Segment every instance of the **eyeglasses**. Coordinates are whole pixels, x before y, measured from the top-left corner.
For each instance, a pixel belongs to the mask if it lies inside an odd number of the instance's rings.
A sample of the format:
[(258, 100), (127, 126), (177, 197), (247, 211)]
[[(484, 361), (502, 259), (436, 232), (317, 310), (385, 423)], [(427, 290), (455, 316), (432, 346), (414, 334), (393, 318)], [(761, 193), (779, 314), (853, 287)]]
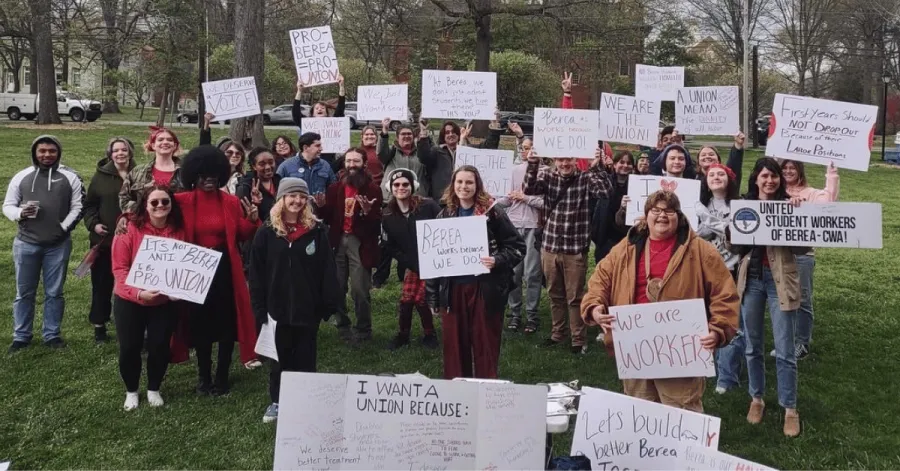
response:
[(672, 216), (676, 215), (676, 210), (667, 208), (665, 209), (664, 209), (656, 207), (650, 209), (650, 213), (656, 216), (660, 215), (660, 214), (664, 213), (668, 216)]
[(163, 199), (155, 200), (150, 200), (149, 203), (151, 207), (156, 208), (159, 206), (166, 207), (167, 207), (171, 204), (171, 200), (167, 198)]
[(399, 136), (404, 137), (404, 136), (407, 137), (413, 136), (413, 133), (411, 132), (401, 132), (399, 135)]
[(276, 147), (289, 147), (289, 144), (286, 142), (283, 141), (276, 143)]
[(391, 185), (395, 188), (408, 188), (410, 185), (410, 183), (406, 182), (396, 182)]

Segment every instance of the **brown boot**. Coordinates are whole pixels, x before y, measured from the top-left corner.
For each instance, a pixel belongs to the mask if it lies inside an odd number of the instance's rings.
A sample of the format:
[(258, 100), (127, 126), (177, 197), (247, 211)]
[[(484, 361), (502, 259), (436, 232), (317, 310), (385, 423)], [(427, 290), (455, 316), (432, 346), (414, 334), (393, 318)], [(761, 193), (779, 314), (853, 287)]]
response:
[(799, 414), (795, 411), (791, 412), (786, 411), (785, 413), (783, 431), (785, 436), (793, 438), (799, 436), (801, 429)]
[(747, 421), (752, 424), (756, 425), (762, 422), (765, 405), (763, 402), (752, 401), (747, 416)]

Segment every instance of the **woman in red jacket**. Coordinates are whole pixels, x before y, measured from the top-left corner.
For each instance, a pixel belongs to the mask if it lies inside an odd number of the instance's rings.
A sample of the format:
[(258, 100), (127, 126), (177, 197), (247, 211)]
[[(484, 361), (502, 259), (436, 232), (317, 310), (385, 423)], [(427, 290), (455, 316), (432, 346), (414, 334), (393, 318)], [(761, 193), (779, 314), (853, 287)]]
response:
[[(259, 225), (258, 209), (247, 200), (242, 200), (218, 189), (229, 179), (230, 165), (223, 152), (212, 146), (199, 146), (188, 153), (182, 166), (182, 180), (186, 191), (176, 195), (176, 200), (184, 215), (185, 233), (189, 242), (221, 252), (222, 256), (204, 305), (194, 305), (189, 316), (189, 332), (196, 354), (198, 366), (197, 394), (225, 395), (229, 390), (228, 378), (235, 340), (240, 344), (241, 361), (246, 364), (256, 359), (254, 349), (257, 337), (255, 321), (251, 310), (249, 294), (241, 261), (238, 243), (251, 239)], [(212, 343), (219, 343), (215, 383), (211, 376), (212, 361), (211, 357)]]
[(181, 214), (177, 206), (173, 205), (174, 197), (169, 187), (155, 186), (145, 192), (142, 199), (145, 205), (136, 216), (129, 220), (126, 233), (115, 236), (111, 249), (112, 267), (115, 280), (114, 295), (114, 312), (119, 344), (119, 370), (126, 387), (125, 411), (129, 411), (138, 407), (139, 399), (138, 390), (142, 366), (141, 357), (145, 330), (147, 335), (147, 401), (154, 408), (164, 404), (159, 390), (170, 360), (170, 339), (177, 323), (177, 304), (168, 297), (156, 290), (143, 290), (126, 285), (126, 280), (132, 264), (145, 235), (164, 237), (177, 240), (184, 240)]

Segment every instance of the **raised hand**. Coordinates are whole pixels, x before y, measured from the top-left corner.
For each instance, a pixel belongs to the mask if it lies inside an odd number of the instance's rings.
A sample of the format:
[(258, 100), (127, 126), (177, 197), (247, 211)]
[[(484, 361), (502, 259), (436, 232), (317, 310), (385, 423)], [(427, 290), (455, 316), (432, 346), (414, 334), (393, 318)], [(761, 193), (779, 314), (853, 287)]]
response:
[(339, 87), (339, 95), (344, 97), (345, 93), (345, 89), (344, 78), (342, 74), (338, 74), (338, 78), (337, 76)]
[(214, 114), (210, 112), (208, 112), (204, 114), (204, 129), (209, 129), (210, 125), (215, 118)]
[(371, 210), (372, 206), (377, 199), (373, 199), (369, 200), (363, 195), (356, 195), (355, 199), (360, 206), (361, 212), (365, 214)]
[(248, 220), (252, 222), (257, 222), (259, 219), (258, 208), (254, 205), (245, 197), (241, 201), (242, 206), (244, 210)]
[(467, 139), (472, 130), (472, 125), (471, 123), (466, 126), (460, 129), (460, 142), (465, 142)]
[(250, 192), (251, 199), (251, 203), (256, 206), (259, 206), (262, 202), (263, 198), (262, 193), (259, 188), (259, 180), (254, 178), (252, 181), (251, 194)]
[(386, 117), (381, 121), (382, 133), (383, 134), (388, 134), (389, 127), (391, 119)]
[(303, 93), (302, 92), (305, 86), (303, 80), (299, 78), (298, 79), (296, 83), (296, 88), (297, 94)]
[(510, 121), (508, 124), (508, 128), (519, 138), (521, 138), (524, 136), (524, 132), (522, 131), (521, 127), (518, 123)]
[(561, 82), (561, 86), (564, 93), (571, 93), (572, 83), (572, 74), (568, 72), (564, 72), (563, 80)]
[(743, 149), (745, 144), (745, 140), (746, 138), (744, 133), (743, 132), (739, 132), (735, 135), (734, 140), (734, 147), (737, 149)]
[(539, 163), (540, 159), (534, 149), (531, 149), (525, 153), (525, 157), (527, 161), (531, 164), (532, 163)]

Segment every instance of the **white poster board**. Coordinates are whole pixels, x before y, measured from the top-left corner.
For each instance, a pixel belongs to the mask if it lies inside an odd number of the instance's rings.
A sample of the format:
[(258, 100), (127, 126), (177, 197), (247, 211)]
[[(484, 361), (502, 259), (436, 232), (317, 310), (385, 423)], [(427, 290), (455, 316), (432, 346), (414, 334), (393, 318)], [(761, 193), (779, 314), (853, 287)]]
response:
[(685, 449), (685, 453), (679, 456), (674, 468), (687, 471), (774, 471), (774, 469), (734, 456), (704, 447), (689, 446)]
[(633, 225), (635, 220), (644, 216), (644, 206), (649, 195), (660, 190), (674, 192), (679, 199), (682, 213), (687, 217), (693, 229), (697, 230), (699, 222), (696, 212), (696, 205), (700, 200), (700, 192), (701, 184), (699, 180), (648, 175), (637, 175), (631, 174), (628, 180), (628, 195), (631, 200), (626, 209), (626, 225)]
[(473, 120), (493, 120), (497, 104), (497, 83), (496, 72), (480, 72), (437, 70), (422, 70), (422, 82), (421, 117), (426, 118)]
[(739, 90), (737, 86), (722, 86), (718, 87), (687, 87), (678, 89), (676, 93), (677, 98), (675, 106), (676, 120), (675, 126), (679, 134), (706, 135), (720, 135), (735, 136), (740, 130), (740, 117)]
[(339, 69), (334, 42), (330, 26), (322, 26), (310, 28), (293, 30), (289, 31), (289, 35), (298, 78), (308, 87), (338, 82)]
[(210, 288), (221, 257), (220, 252), (185, 242), (163, 237), (144, 235), (138, 251), (133, 261), (126, 280), (126, 285), (145, 290), (157, 290), (173, 298), (203, 304)]
[(636, 97), (659, 101), (676, 101), (676, 90), (684, 87), (684, 78), (685, 76), (684, 67), (679, 66), (667, 67), (661, 67), (639, 64), (636, 65), (635, 94)]
[(880, 203), (802, 203), (798, 208), (785, 201), (732, 200), (731, 205), (731, 242), (736, 245), (750, 245), (816, 247), (868, 248), (879, 249), (883, 248), (882, 231), (882, 207)]
[(583, 387), (579, 405), (579, 412), (573, 436), (571, 455), (582, 455), (590, 458), (594, 470), (633, 469), (675, 469), (676, 456), (682, 456), (688, 447), (718, 449), (721, 419), (714, 417), (589, 387)]
[(716, 377), (713, 353), (701, 347), (700, 338), (709, 334), (704, 299), (684, 300), (610, 307), (609, 312), (617, 317), (613, 325), (613, 339), (619, 379), (645, 379), (699, 377)]
[(278, 357), (275, 339), (275, 333), (277, 326), (277, 322), (267, 315), (267, 322), (261, 326), (260, 330), (254, 350), (258, 354), (278, 362)]
[(304, 133), (311, 132), (321, 135), (322, 153), (342, 153), (346, 151), (350, 148), (350, 137), (351, 133), (349, 119), (345, 117), (340, 117), (336, 118), (331, 117), (327, 118), (304, 118), (302, 122)]
[(207, 110), (215, 115), (218, 122), (238, 118), (259, 115), (261, 111), (255, 79), (253, 76), (201, 83), (203, 91)]
[(827, 166), (831, 161), (838, 167), (862, 171), (868, 170), (878, 111), (877, 106), (835, 101), (781, 94), (776, 94), (772, 110), (770, 125), (770, 135), (766, 148), (766, 156), (795, 160)]
[(417, 377), (395, 377), (285, 372), (282, 376), (280, 409), (276, 435), (274, 469), (331, 469), (338, 470), (367, 469), (543, 469), (546, 422), (545, 411), (547, 389), (540, 386), (436, 380)]
[(386, 118), (398, 121), (405, 122), (409, 119), (408, 102), (408, 84), (396, 84), (392, 85), (382, 85), (360, 86), (357, 89), (357, 121), (381, 121)]
[(509, 150), (482, 149), (460, 146), (456, 149), (456, 169), (466, 164), (477, 168), (484, 184), (485, 190), (495, 198), (507, 195), (512, 189), (512, 173), (514, 165), (514, 152)]
[(587, 110), (544, 108), (534, 108), (534, 149), (540, 157), (560, 158), (588, 158), (593, 159), (600, 137), (600, 133), (598, 128), (599, 114), (597, 110)]
[(612, 142), (625, 143), (653, 147), (657, 145), (659, 130), (660, 102), (654, 100), (607, 93), (602, 93), (599, 116), (601, 126), (600, 139), (606, 142)]
[(489, 256), (486, 216), (470, 216), (416, 221), (418, 257), (420, 279), (424, 280), (443, 277), (484, 274), (490, 272), (481, 262), (481, 257)]

